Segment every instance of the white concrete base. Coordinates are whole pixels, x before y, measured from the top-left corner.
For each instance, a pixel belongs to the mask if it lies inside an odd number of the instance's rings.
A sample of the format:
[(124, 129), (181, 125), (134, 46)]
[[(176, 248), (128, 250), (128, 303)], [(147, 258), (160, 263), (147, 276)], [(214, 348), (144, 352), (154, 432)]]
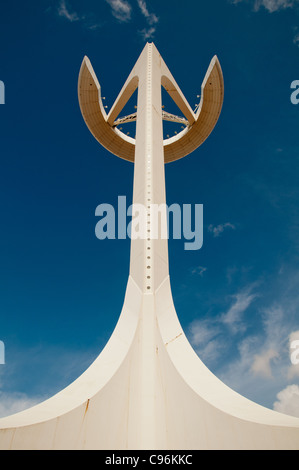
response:
[(67, 388), (49, 400), (28, 410), (0, 420), (0, 449), (56, 449), (102, 449), (106, 450), (145, 449), (189, 450), (200, 449), (299, 449), (299, 419), (288, 416), (269, 410), (254, 403), (237, 394), (222, 383), (205, 367), (190, 346), (178, 321), (171, 298), (169, 279), (165, 281), (156, 294), (143, 294), (133, 280), (129, 279), (124, 308), (112, 337), (101, 354), (85, 373)]

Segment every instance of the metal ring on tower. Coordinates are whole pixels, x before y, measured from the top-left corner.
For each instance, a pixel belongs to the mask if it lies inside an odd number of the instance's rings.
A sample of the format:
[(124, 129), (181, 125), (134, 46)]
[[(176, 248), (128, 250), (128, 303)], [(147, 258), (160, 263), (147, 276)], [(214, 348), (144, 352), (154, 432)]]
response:
[[(165, 163), (171, 162), (186, 156), (191, 153), (205, 141), (213, 130), (221, 113), (224, 95), (224, 86), (222, 70), (218, 58), (214, 55), (201, 86), (201, 100), (196, 113), (192, 112), (181, 92), (172, 78), (167, 72), (161, 77), (161, 84), (177, 103), (186, 118), (177, 118), (186, 121), (184, 130), (172, 137), (164, 140), (164, 157)], [(110, 152), (119, 157), (134, 163), (135, 149), (135, 139), (126, 135), (118, 129), (116, 120), (118, 113), (134, 92), (138, 86), (138, 75), (133, 73), (128, 79), (117, 100), (117, 106), (114, 105), (109, 114), (106, 113), (101, 96), (101, 88), (89, 59), (85, 55), (80, 70), (78, 84), (78, 95), (81, 112), (88, 128), (95, 138)], [(171, 120), (169, 113), (164, 113), (164, 119)], [(136, 117), (132, 115), (128, 117), (130, 121), (134, 121)]]

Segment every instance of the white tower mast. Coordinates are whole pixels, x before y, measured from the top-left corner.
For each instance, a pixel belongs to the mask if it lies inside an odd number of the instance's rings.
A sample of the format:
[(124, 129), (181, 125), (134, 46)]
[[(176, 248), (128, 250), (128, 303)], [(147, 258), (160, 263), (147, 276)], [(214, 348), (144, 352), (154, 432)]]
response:
[[(91, 366), (72, 384), (50, 399), (32, 408), (0, 420), (0, 449), (169, 449), (299, 449), (299, 419), (284, 415), (255, 404), (228, 388), (207, 369), (192, 349), (181, 327), (173, 304), (169, 278), (167, 240), (160, 236), (156, 239), (152, 236), (156, 221), (152, 217), (152, 204), (165, 204), (165, 186), (164, 163), (181, 158), (195, 150), (211, 133), (220, 115), (223, 98), (223, 77), (217, 56), (213, 58), (202, 85), (200, 106), (195, 114), (190, 107), (154, 45), (147, 44), (108, 115), (103, 106), (100, 86), (89, 60), (85, 56), (80, 71), (78, 89), (81, 111), (90, 131), (102, 145), (117, 156), (135, 162), (133, 204), (146, 206), (146, 237), (131, 241), (130, 272), (123, 309), (113, 334), (103, 351)], [(161, 85), (166, 89), (186, 117), (182, 118), (163, 112), (161, 104)], [(162, 119), (185, 123), (185, 129), (176, 136), (163, 141)], [(122, 118), (117, 117), (138, 86), (137, 114)], [(120, 132), (116, 125), (137, 119), (136, 140)], [(166, 223), (166, 211), (161, 215), (161, 224)]]

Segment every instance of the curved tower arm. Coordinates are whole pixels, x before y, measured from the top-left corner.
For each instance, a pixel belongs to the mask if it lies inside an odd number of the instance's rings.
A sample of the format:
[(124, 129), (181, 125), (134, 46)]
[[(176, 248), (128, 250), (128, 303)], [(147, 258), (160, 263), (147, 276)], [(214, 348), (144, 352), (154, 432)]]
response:
[[(174, 137), (164, 140), (164, 163), (171, 162), (186, 156), (191, 153), (206, 140), (216, 125), (222, 109), (224, 94), (224, 87), (222, 70), (217, 56), (213, 57), (201, 87), (201, 102), (195, 115), (190, 106), (160, 55), (160, 63), (161, 76), (161, 84), (166, 90), (180, 109), (187, 120), (187, 125), (185, 129)], [(139, 59), (136, 64), (107, 116), (101, 99), (101, 88), (89, 59), (85, 55), (80, 70), (78, 84), (78, 93), (80, 109), (87, 126), (93, 135), (108, 151), (121, 158), (135, 162), (135, 152), (136, 140), (126, 135), (117, 128), (117, 117), (138, 86), (141, 71)], [(164, 114), (163, 119), (167, 119), (167, 113)]]
[(201, 100), (193, 123), (177, 135), (164, 141), (164, 151), (165, 163), (171, 162), (188, 155), (198, 148), (209, 136), (215, 127), (221, 112), (224, 98), (224, 84), (222, 70), (217, 56), (214, 56), (211, 62), (201, 87)]
[(108, 118), (103, 105), (101, 94), (101, 88), (93, 69), (89, 59), (85, 56), (82, 63), (79, 74), (78, 87), (78, 95), (81, 112), (88, 128), (92, 134), (106, 149), (119, 157), (130, 161), (134, 161), (135, 144), (135, 140), (121, 133), (118, 129), (111, 126), (108, 122)]

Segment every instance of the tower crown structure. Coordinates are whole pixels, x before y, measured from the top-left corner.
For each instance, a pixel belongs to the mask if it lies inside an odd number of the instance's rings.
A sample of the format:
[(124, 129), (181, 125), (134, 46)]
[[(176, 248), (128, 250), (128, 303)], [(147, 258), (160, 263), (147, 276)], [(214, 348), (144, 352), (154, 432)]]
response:
[[(164, 164), (184, 157), (201, 145), (213, 130), (221, 111), (224, 89), (221, 68), (216, 55), (212, 60), (202, 85), (199, 109), (194, 113), (154, 45), (147, 44), (107, 116), (102, 100), (100, 86), (88, 58), (84, 58), (79, 75), (78, 92), (81, 111), (87, 125), (94, 137), (110, 152), (134, 163), (133, 204), (141, 204), (146, 207), (147, 236), (143, 239), (131, 239), (130, 271), (123, 308), (114, 332), (102, 352), (90, 367), (74, 382), (52, 398), (32, 408), (0, 420), (0, 449), (169, 449), (299, 449), (299, 419), (278, 413), (256, 404), (236, 393), (215, 377), (201, 361), (190, 345), (179, 322), (173, 302), (169, 277), (167, 240), (159, 236), (153, 239), (151, 211), (153, 204), (166, 204)], [(162, 111), (161, 86), (165, 88), (183, 113), (181, 117)], [(163, 140), (163, 119), (181, 123), (185, 127), (177, 136)], [(137, 87), (138, 91), (137, 112), (129, 116), (118, 117)], [(119, 125), (136, 120), (136, 139), (129, 137), (119, 130)], [(161, 214), (165, 223), (166, 213)]]
[[(137, 138), (132, 138), (119, 131), (118, 126), (127, 122), (131, 122), (137, 120), (137, 113), (118, 119), (120, 113), (137, 88), (139, 89), (138, 98), (149, 100), (151, 91), (156, 89), (156, 95), (152, 95), (152, 105), (159, 114), (160, 119), (181, 123), (186, 128), (175, 136), (163, 141), (164, 161), (167, 163), (186, 156), (198, 148), (208, 137), (217, 123), (222, 108), (224, 88), (222, 71), (217, 56), (212, 59), (201, 87), (201, 99), (196, 112), (193, 111), (166, 65), (154, 45), (148, 42), (107, 116), (101, 94), (101, 88), (89, 59), (84, 57), (79, 76), (79, 101), (82, 114), (89, 129), (94, 136), (107, 150), (121, 158), (134, 162)], [(154, 102), (161, 101), (160, 85), (164, 87), (183, 114), (184, 118), (162, 111), (161, 105), (157, 109)], [(137, 107), (139, 111), (138, 120), (140, 121), (141, 104), (139, 100)]]

